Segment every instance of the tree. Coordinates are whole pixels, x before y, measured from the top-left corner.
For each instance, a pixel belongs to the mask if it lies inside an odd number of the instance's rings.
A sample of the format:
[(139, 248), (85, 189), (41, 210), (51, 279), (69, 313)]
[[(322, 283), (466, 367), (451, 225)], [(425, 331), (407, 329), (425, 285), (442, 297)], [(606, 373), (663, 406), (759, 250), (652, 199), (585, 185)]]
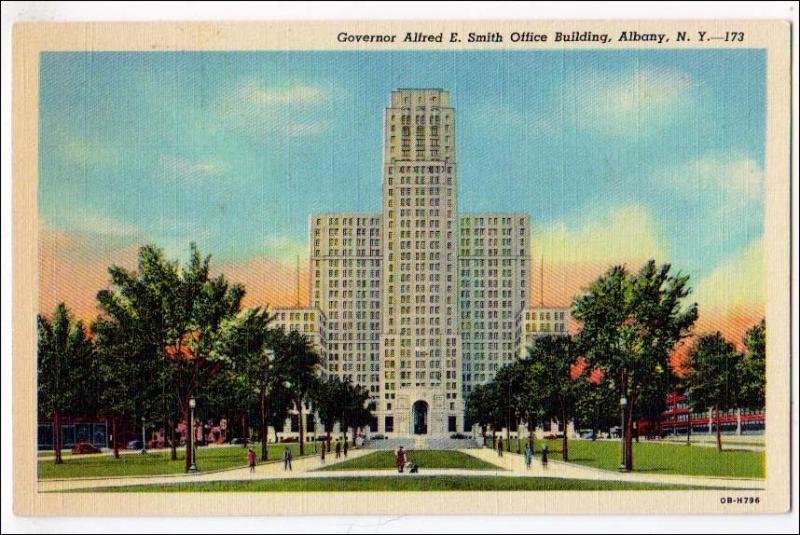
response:
[(53, 422), (53, 443), (55, 464), (63, 464), (61, 452), (61, 416), (75, 409), (82, 395), (82, 364), (92, 359), (93, 347), (82, 322), (75, 320), (67, 307), (63, 302), (57, 305), (50, 320), (39, 314), (37, 318), (38, 334), (38, 354), (37, 379), (38, 409), (39, 413), (52, 416)]
[(519, 396), (523, 391), (523, 385), (525, 381), (526, 372), (526, 368), (524, 364), (520, 362), (515, 363), (504, 366), (496, 373), (494, 380), (490, 383), (494, 386), (496, 405), (495, 410), (501, 414), (500, 420), (505, 424), (506, 430), (506, 448), (509, 452), (511, 448), (510, 432), (512, 425), (516, 424), (519, 420), (521, 400)]
[[(189, 400), (230, 361), (227, 356), (215, 350), (218, 342), (222, 322), (238, 313), (245, 290), (239, 285), (230, 285), (222, 275), (212, 278), (210, 274), (210, 256), (202, 258), (195, 244), (191, 244), (190, 261), (182, 269), (178, 263), (165, 260), (161, 249), (151, 246), (143, 246), (139, 252), (138, 270), (133, 273), (115, 265), (109, 269), (111, 280), (110, 288), (99, 292), (96, 298), (105, 317), (119, 322), (126, 321), (137, 321), (136, 330), (157, 349), (154, 357), (162, 360), (168, 373), (170, 386), (174, 389), (184, 420), (191, 433), (189, 418)], [(187, 440), (185, 462), (187, 472), (192, 462), (191, 441)]]
[[(96, 357), (101, 373), (103, 386), (101, 400), (102, 411), (112, 419), (112, 447), (115, 458), (119, 458), (119, 423), (121, 418), (128, 417), (137, 421), (146, 414), (151, 416), (157, 409), (160, 392), (160, 381), (152, 380), (160, 374), (159, 362), (153, 356), (155, 350), (136, 330), (137, 323), (129, 318), (123, 321), (118, 315), (115, 319), (101, 318), (95, 320), (91, 328), (95, 338)], [(123, 310), (120, 314), (128, 312)]]
[(265, 309), (252, 308), (222, 322), (218, 350), (221, 354), (225, 354), (231, 360), (235, 377), (241, 381), (242, 402), (247, 406), (249, 401), (255, 401), (258, 408), (261, 444), (261, 461), (268, 461), (267, 433), (268, 429), (267, 396), (272, 374), (272, 350), (270, 349), (273, 333), (269, 326), (272, 319)]
[(466, 401), (466, 415), (468, 420), (474, 424), (480, 426), (483, 442), (483, 446), (486, 446), (486, 434), (487, 426), (491, 424), (490, 413), (491, 413), (489, 395), (489, 385), (473, 385)]
[(738, 374), (741, 358), (734, 345), (723, 337), (721, 333), (717, 332), (699, 337), (689, 354), (689, 360), (692, 370), (692, 378), (693, 384), (691, 402), (693, 409), (697, 411), (703, 411), (712, 406), (715, 414), (717, 443), (718, 451), (722, 450), (720, 411), (732, 409), (738, 407), (740, 388)]
[(342, 430), (346, 440), (346, 433), (348, 428), (352, 428), (352, 438), (354, 444), (358, 428), (368, 425), (371, 420), (374, 404), (370, 399), (369, 390), (360, 385), (355, 385), (348, 381), (343, 381), (343, 401), (340, 419), (342, 426)]
[(569, 420), (574, 418), (577, 404), (585, 377), (575, 377), (574, 366), (579, 356), (577, 346), (571, 336), (567, 335), (539, 337), (529, 349), (527, 358), (534, 365), (530, 368), (534, 386), (541, 393), (544, 403), (544, 417), (560, 421), (564, 429), (562, 447), (562, 455), (564, 462), (568, 461), (568, 435), (567, 428)]
[(303, 405), (318, 384), (317, 374), (319, 365), (319, 357), (308, 338), (302, 334), (292, 330), (287, 333), (282, 329), (277, 329), (273, 334), (271, 342), (275, 357), (276, 374), (282, 378), (285, 387), (291, 394), (293, 404), (298, 415), (299, 431), (299, 448), (301, 456), (305, 453), (304, 442), (305, 423), (303, 416)]
[(325, 380), (321, 380), (316, 390), (312, 395), (312, 403), (326, 434), (326, 444), (330, 448), (331, 434), (336, 423), (339, 420), (341, 413), (340, 407), (345, 403), (344, 396), (345, 388), (343, 383), (336, 375)]
[(745, 332), (743, 340), (745, 350), (740, 363), (740, 370), (739, 374), (741, 385), (741, 393), (740, 406), (752, 409), (762, 409), (765, 405), (766, 361), (766, 330), (765, 319)]
[(614, 386), (603, 378), (595, 381), (589, 380), (580, 383), (583, 387), (576, 406), (576, 419), (582, 427), (589, 427), (592, 431), (592, 440), (596, 440), (600, 428), (609, 428), (614, 425), (614, 421), (620, 417), (614, 414), (613, 409), (618, 405), (614, 395)]
[(689, 330), (697, 319), (697, 305), (693, 304), (684, 307), (683, 301), (690, 293), (687, 274), (670, 275), (670, 264), (659, 266), (651, 259), (635, 274), (630, 274), (624, 266), (615, 266), (591, 284), (587, 291), (573, 300), (572, 316), (582, 324), (578, 342), (585, 350), (585, 356), (589, 365), (601, 369), (606, 377), (613, 378), (617, 395), (626, 400), (624, 412), (624, 468), (628, 471), (633, 469), (632, 434), (638, 399), (643, 392), (652, 393), (652, 385), (665, 384), (664, 375), (669, 373), (669, 357), (676, 343), (690, 334)]

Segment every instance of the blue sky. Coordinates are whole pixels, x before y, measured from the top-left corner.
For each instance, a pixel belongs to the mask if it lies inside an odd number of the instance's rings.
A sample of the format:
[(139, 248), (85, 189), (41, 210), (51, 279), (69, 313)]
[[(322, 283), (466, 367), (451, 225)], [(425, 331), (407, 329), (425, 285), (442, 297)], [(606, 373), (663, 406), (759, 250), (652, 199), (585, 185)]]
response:
[(151, 240), (177, 256), (193, 240), (220, 259), (244, 261), (256, 257), (292, 258), (306, 247), (308, 214), (321, 211), (376, 211), (380, 210), (382, 117), (391, 90), (400, 87), (440, 87), (449, 90), (457, 113), (457, 159), (459, 166), (459, 209), (466, 211), (524, 211), (531, 216), (535, 231), (534, 255), (552, 256), (552, 262), (616, 261), (636, 252), (656, 256), (701, 279), (734, 264), (760, 243), (763, 232), (763, 185), (765, 110), (765, 52), (760, 50), (613, 51), (376, 52), (44, 53), (41, 60), (39, 211), (47, 227), (88, 236), (107, 249)]

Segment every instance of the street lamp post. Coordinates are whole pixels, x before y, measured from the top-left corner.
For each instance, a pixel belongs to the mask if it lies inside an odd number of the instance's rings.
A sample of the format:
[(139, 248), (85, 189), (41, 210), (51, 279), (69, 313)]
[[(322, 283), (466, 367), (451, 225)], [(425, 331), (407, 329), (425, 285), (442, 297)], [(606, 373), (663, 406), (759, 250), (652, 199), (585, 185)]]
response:
[(190, 415), (190, 423), (188, 432), (188, 436), (190, 441), (190, 448), (189, 448), (191, 459), (190, 465), (187, 472), (193, 473), (198, 471), (195, 460), (196, 458), (196, 447), (194, 435), (195, 431), (194, 410), (196, 406), (196, 401), (194, 397), (191, 397), (189, 401)]
[(140, 454), (147, 454), (146, 445), (146, 438), (145, 421), (145, 417), (143, 416), (141, 417), (142, 427), (142, 448), (140, 452)]
[(621, 442), (621, 460), (619, 468), (620, 471), (626, 471), (626, 453), (625, 430), (625, 411), (627, 404), (627, 400), (624, 395), (620, 398), (621, 418), (620, 436)]

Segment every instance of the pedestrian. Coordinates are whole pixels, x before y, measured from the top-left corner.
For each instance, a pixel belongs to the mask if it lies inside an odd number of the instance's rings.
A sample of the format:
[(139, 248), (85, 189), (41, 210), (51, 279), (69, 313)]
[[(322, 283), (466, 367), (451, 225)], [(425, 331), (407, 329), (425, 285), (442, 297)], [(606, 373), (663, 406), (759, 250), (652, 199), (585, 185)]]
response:
[(256, 455), (253, 449), (252, 448), (248, 448), (247, 455), (247, 459), (250, 470), (250, 474), (255, 472), (256, 464)]
[(546, 470), (548, 463), (548, 447), (546, 444), (542, 449), (542, 455), (541, 453), (542, 459), (542, 465)]
[(396, 463), (398, 468), (398, 472), (401, 473), (403, 472), (403, 468), (405, 464), (406, 460), (405, 450), (404, 452), (403, 446), (400, 446), (396, 452)]
[(345, 440), (343, 448), (343, 453), (345, 458), (347, 457), (348, 451), (348, 442)]
[(528, 470), (531, 469), (532, 455), (530, 444), (526, 444), (526, 446), (524, 452), (524, 459), (525, 465)]
[(292, 470), (292, 466), (291, 462), (292, 460), (292, 456), (291, 449), (287, 446), (284, 451), (283, 455), (284, 465), (284, 470), (288, 470), (290, 471)]
[(499, 457), (502, 457), (503, 455), (503, 441), (502, 437), (499, 437), (497, 445), (497, 452)]
[(324, 441), (320, 449), (321, 451), (320, 457), (321, 461), (324, 465), (325, 461), (326, 453), (326, 447)]
[(335, 450), (335, 459), (339, 459), (341, 456), (341, 444), (339, 440), (336, 441)]

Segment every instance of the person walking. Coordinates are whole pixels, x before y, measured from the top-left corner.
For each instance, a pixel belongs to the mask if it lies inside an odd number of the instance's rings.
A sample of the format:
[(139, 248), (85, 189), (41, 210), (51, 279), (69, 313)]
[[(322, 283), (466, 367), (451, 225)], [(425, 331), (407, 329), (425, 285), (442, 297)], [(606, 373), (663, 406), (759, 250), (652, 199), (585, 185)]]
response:
[(292, 458), (292, 454), (291, 449), (287, 446), (284, 451), (283, 455), (284, 465), (284, 470), (288, 470), (291, 471), (292, 469), (292, 463), (291, 465)]
[(529, 470), (531, 469), (532, 457), (532, 452), (530, 446), (530, 444), (527, 444), (524, 451), (524, 460), (526, 468)]
[(499, 457), (503, 457), (503, 441), (502, 437), (499, 437), (497, 445), (497, 452)]
[(346, 439), (343, 446), (343, 453), (345, 458), (347, 458), (348, 450), (348, 442)]
[(255, 472), (256, 464), (256, 455), (253, 449), (252, 448), (248, 448), (247, 457), (248, 464), (250, 469), (250, 473), (254, 473)]
[(548, 447), (546, 444), (542, 449), (542, 454), (541, 452), (542, 460), (542, 465), (544, 469), (546, 469), (548, 464)]
[(403, 469), (406, 462), (406, 457), (405, 452), (403, 446), (400, 446), (396, 452), (396, 462), (398, 469), (398, 473), (403, 473)]
[(341, 456), (341, 444), (339, 440), (336, 441), (335, 450), (335, 459), (339, 459)]

